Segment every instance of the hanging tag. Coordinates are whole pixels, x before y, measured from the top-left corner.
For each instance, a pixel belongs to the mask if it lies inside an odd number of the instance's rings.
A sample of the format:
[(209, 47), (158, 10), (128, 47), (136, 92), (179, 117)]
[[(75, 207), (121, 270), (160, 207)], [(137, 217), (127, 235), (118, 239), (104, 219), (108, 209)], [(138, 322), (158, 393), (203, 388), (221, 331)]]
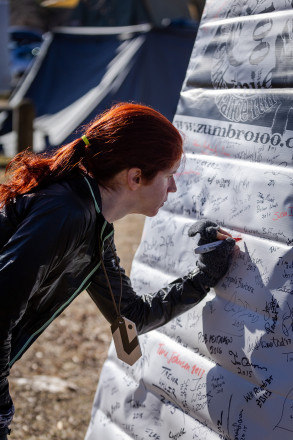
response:
[(111, 329), (116, 350), (117, 356), (119, 359), (125, 362), (130, 365), (133, 365), (142, 355), (135, 323), (120, 315), (114, 322), (111, 326)]

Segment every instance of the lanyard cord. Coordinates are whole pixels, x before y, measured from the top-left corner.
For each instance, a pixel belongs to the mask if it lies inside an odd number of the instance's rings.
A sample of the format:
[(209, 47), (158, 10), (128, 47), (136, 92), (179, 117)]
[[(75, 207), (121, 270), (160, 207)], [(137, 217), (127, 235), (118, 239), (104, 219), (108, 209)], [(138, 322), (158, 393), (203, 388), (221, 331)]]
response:
[(120, 268), (117, 256), (115, 251), (113, 248), (111, 241), (109, 239), (109, 244), (111, 248), (115, 261), (117, 267), (119, 272), (120, 282), (120, 293), (118, 307), (117, 306), (114, 295), (112, 290), (110, 281), (105, 267), (102, 255), (101, 248), (101, 243), (99, 239), (99, 245), (100, 253), (101, 263), (106, 280), (112, 299), (117, 316), (118, 317), (122, 316), (121, 315), (121, 311), (122, 287), (122, 277)]
[[(120, 311), (121, 307), (122, 293), (122, 277), (120, 268), (117, 256), (115, 251), (110, 240), (109, 241), (110, 246), (114, 257), (117, 268), (119, 272), (120, 280), (120, 296), (119, 298), (118, 309), (114, 296), (109, 279), (104, 263), (101, 250), (101, 242), (99, 238), (99, 250), (101, 263), (106, 280), (112, 299), (117, 316), (117, 317), (121, 316), (121, 312)], [(84, 175), (84, 178), (90, 190), (92, 197), (94, 201), (95, 207), (97, 213), (100, 214), (100, 210), (95, 198), (91, 185), (86, 177)]]

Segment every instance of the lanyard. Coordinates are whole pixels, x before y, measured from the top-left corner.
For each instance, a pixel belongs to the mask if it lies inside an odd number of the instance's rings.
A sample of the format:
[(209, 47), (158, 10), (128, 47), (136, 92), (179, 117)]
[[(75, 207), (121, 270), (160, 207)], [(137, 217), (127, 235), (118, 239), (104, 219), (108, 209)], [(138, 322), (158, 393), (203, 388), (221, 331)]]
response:
[[(117, 357), (128, 364), (133, 365), (142, 355), (135, 323), (126, 318), (121, 315), (121, 304), (123, 287), (121, 271), (116, 253), (109, 239), (109, 244), (111, 248), (120, 277), (120, 292), (118, 306), (115, 300), (111, 285), (103, 259), (101, 241), (100, 235), (99, 237), (99, 246), (100, 260), (106, 281), (117, 316), (115, 321), (111, 325), (111, 330), (113, 337), (114, 344), (116, 349)], [(84, 176), (89, 188), (95, 204), (96, 213), (101, 214), (92, 189), (90, 184), (86, 177)]]

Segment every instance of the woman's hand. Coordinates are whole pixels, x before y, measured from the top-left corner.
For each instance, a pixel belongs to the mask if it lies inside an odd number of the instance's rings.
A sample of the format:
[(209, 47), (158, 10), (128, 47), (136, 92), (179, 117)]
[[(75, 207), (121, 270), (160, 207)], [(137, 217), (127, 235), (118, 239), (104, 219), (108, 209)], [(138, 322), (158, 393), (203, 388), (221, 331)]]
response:
[(191, 226), (188, 231), (188, 235), (192, 237), (199, 233), (200, 235), (200, 239), (198, 243), (199, 246), (211, 243), (217, 240), (221, 240), (224, 242), (214, 250), (200, 255), (197, 264), (200, 271), (202, 284), (206, 287), (212, 287), (216, 285), (220, 279), (224, 276), (228, 269), (230, 262), (233, 249), (235, 245), (235, 241), (229, 233), (222, 229), (214, 222), (207, 220), (201, 220)]
[(198, 245), (203, 245), (218, 240), (223, 240), (233, 236), (221, 228), (215, 223), (211, 221), (207, 220), (200, 220), (191, 226), (188, 231), (188, 235), (191, 237), (195, 236), (198, 232), (200, 235), (200, 239)]

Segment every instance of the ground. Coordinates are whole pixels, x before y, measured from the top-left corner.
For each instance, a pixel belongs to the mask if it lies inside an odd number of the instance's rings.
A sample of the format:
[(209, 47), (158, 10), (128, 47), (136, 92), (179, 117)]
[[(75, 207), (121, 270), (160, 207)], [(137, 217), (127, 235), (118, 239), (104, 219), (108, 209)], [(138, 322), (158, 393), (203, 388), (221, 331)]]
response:
[[(12, 430), (10, 440), (83, 440), (85, 435), (90, 418), (92, 404), (100, 373), (110, 345), (111, 335), (108, 323), (100, 313), (86, 292), (83, 292), (50, 326), (16, 364), (12, 368), (10, 378), (10, 390), (15, 406), (16, 412), (11, 426)], [(131, 215), (121, 220), (115, 224), (116, 245), (122, 265), (129, 275), (133, 255), (139, 243), (145, 217), (138, 215)]]

